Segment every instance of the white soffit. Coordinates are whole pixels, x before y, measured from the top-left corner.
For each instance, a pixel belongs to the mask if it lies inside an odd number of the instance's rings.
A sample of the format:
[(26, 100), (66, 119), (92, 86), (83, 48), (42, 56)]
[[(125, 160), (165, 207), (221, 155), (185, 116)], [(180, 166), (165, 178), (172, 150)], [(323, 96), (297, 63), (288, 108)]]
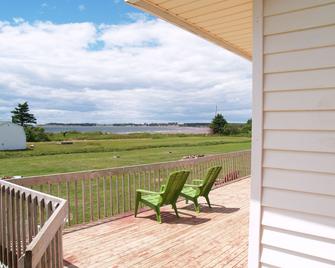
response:
[(125, 0), (129, 4), (163, 19), (204, 38), (237, 54), (247, 59), (251, 60), (252, 56), (252, 10), (253, 0)]

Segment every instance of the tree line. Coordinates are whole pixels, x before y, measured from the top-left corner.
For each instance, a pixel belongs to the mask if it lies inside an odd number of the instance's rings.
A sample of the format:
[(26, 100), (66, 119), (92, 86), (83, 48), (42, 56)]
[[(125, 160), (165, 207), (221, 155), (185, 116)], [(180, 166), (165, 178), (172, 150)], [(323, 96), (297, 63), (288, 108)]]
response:
[(240, 124), (228, 123), (227, 121), (222, 114), (219, 113), (215, 115), (215, 116), (212, 120), (210, 127), (212, 134), (221, 135), (246, 135), (251, 136), (252, 123), (252, 119), (246, 120), (248, 121), (244, 124)]
[[(36, 126), (37, 120), (34, 114), (30, 113), (29, 103), (25, 102), (20, 104), (12, 111), (12, 122), (16, 124), (20, 125), (24, 128), (28, 142), (46, 141), (50, 140), (48, 136), (45, 132), (44, 128)], [(210, 124), (210, 127), (212, 134), (219, 135), (242, 135), (251, 136), (252, 120), (250, 119), (244, 124), (238, 124), (228, 123), (221, 113), (215, 115)]]

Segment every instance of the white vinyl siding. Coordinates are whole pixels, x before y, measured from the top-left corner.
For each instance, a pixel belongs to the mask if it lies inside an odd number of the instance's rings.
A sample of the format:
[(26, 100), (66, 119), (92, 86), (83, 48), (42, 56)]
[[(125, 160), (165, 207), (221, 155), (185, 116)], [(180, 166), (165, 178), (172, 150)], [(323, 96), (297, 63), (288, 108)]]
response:
[(335, 88), (335, 67), (330, 69), (322, 69), (299, 71), (295, 72), (279, 73), (267, 74), (264, 78), (264, 91), (276, 91), (301, 90), (314, 89)]
[[(309, 90), (301, 90), (281, 92), (274, 91), (265, 93), (264, 100), (265, 103), (264, 106), (265, 111), (292, 111), (311, 110), (309, 111), (323, 110), (327, 111), (328, 110), (335, 109), (335, 104), (333, 100), (335, 99), (335, 88), (328, 89), (323, 89), (315, 90), (317, 89)], [(301, 100), (305, 100), (302, 102)]]
[[(264, 246), (262, 252), (262, 261), (269, 264), (267, 265), (262, 265), (261, 268), (276, 268), (280, 267), (291, 268), (301, 268), (299, 267), (308, 268), (333, 268), (334, 266), (332, 262), (328, 262), (322, 261), (321, 263), (319, 258), (308, 256), (310, 255), (300, 254), (296, 252), (292, 253), (292, 252), (277, 248), (269, 246)], [(268, 265), (274, 263), (277, 265)]]
[(263, 0), (264, 11), (263, 24), (263, 43), (264, 49), (262, 53), (263, 67), (263, 135), (262, 176), (260, 258), (261, 267), (335, 267), (335, 14), (335, 0), (318, 0), (293, 1), (289, 0)]

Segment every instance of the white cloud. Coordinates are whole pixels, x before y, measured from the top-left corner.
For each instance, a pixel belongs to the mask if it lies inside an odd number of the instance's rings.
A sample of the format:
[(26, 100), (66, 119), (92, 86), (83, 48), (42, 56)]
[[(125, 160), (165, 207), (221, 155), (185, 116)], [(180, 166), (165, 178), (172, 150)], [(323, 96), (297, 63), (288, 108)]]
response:
[(24, 19), (20, 17), (15, 17), (14, 16), (13, 21), (15, 24), (19, 24), (24, 22)]
[(50, 22), (36, 22), (32, 24), (24, 21), (17, 24), (0, 21), (0, 120), (8, 120), (10, 110), (20, 101), (28, 101), (40, 122), (125, 122), (176, 121), (184, 122), (195, 121), (209, 121), (213, 115), (216, 103), (229, 121), (243, 121), (250, 117), (251, 95), (251, 68), (250, 63), (193, 35), (159, 20), (151, 20), (141, 17), (131, 23), (122, 25), (95, 25), (91, 23), (73, 23), (57, 25)]

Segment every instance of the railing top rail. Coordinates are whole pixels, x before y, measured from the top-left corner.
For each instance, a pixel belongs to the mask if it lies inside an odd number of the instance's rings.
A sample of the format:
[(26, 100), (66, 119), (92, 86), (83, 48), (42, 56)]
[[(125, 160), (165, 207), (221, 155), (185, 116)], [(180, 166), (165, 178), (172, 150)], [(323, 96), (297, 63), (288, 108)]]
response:
[(27, 188), (11, 182), (12, 181), (6, 180), (0, 180), (0, 187), (3, 186), (7, 187), (10, 191), (14, 190), (16, 191), (20, 191), (20, 193), (24, 193), (27, 195), (25, 196), (31, 195), (32, 199), (37, 198), (38, 201), (41, 201), (43, 199), (47, 202), (51, 202), (55, 204), (59, 204), (67, 200), (60, 198), (44, 193)]
[[(67, 216), (67, 201), (61, 198), (55, 197), (48, 194), (36, 191), (4, 180), (0, 180), (0, 188), (11, 201), (7, 201), (6, 208), (9, 211), (6, 215), (8, 224), (6, 228), (9, 236), (13, 239), (12, 244), (16, 248), (12, 254), (13, 260), (18, 257), (17, 261), (18, 267), (37, 267), (51, 242), (54, 238), (56, 234), (62, 227)], [(39, 216), (29, 214), (29, 208), (28, 208), (28, 214), (24, 215), (24, 211), (27, 211), (25, 207), (25, 200), (28, 202), (27, 207), (31, 206), (31, 210), (36, 211), (33, 214), (40, 210), (41, 221), (37, 220)], [(22, 231), (22, 242), (20, 239), (21, 232), (20, 225), (23, 224), (26, 231), (29, 232), (30, 239), (28, 241), (24, 231)], [(45, 222), (43, 222), (42, 217), (48, 208), (47, 218)], [(25, 242), (29, 243), (22, 252), (21, 241), (25, 246)], [(23, 204), (17, 202), (25, 195), (26, 200), (22, 199)], [(18, 221), (15, 228), (10, 226), (15, 223), (16, 219)], [(21, 214), (18, 204), (21, 204), (22, 208), (22, 214)], [(38, 232), (38, 224), (42, 225), (41, 229)], [(28, 217), (26, 221), (20, 221), (26, 217)], [(8, 251), (11, 245), (7, 244), (7, 249)], [(29, 222), (29, 229), (27, 226), (28, 222)], [(42, 204), (44, 204), (44, 211), (42, 205)], [(17, 242), (15, 240), (17, 234)], [(20, 251), (23, 254), (20, 256)]]
[(184, 166), (191, 165), (195, 163), (200, 163), (219, 158), (230, 157), (233, 155), (237, 155), (250, 152), (250, 150), (243, 150), (241, 151), (232, 152), (221, 154), (215, 154), (194, 159), (187, 159), (147, 164), (128, 166), (119, 167), (104, 169), (90, 170), (75, 172), (52, 174), (48, 175), (34, 176), (25, 177), (20, 179), (11, 179), (7, 181), (17, 184), (26, 186), (35, 185), (41, 181), (47, 182), (46, 181), (55, 183), (64, 181), (65, 180), (71, 180), (79, 178), (92, 178), (98, 176), (106, 176), (122, 174), (122, 173), (129, 172), (129, 173), (134, 172), (134, 173), (143, 171), (148, 170), (156, 170), (162, 168), (171, 168), (177, 165)]

